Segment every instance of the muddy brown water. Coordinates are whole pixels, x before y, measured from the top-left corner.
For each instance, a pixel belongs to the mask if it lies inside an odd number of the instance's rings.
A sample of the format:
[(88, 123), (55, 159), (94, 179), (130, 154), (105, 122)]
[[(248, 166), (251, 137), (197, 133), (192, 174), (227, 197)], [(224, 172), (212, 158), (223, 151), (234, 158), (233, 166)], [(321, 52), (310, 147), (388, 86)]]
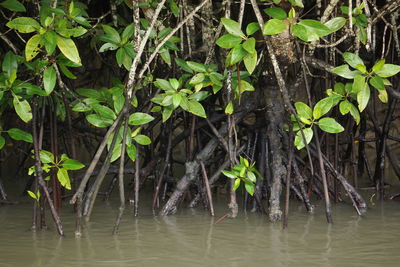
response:
[(334, 224), (329, 226), (324, 218), (323, 202), (314, 202), (317, 206), (315, 215), (309, 215), (299, 203), (293, 202), (290, 207), (289, 228), (283, 231), (281, 224), (271, 224), (266, 217), (254, 213), (241, 211), (237, 219), (226, 219), (215, 225), (214, 221), (226, 212), (226, 201), (216, 201), (216, 218), (212, 218), (202, 209), (182, 209), (178, 214), (164, 218), (152, 215), (149, 205), (142, 203), (140, 216), (136, 219), (132, 215), (129, 205), (121, 222), (119, 234), (114, 236), (111, 233), (118, 206), (117, 202), (97, 202), (91, 222), (86, 225), (81, 238), (74, 238), (74, 217), (70, 208), (64, 208), (61, 215), (66, 237), (58, 237), (50, 219), (48, 217), (49, 230), (33, 232), (29, 231), (31, 213), (30, 202), (26, 201), (14, 206), (0, 206), (0, 266), (177, 266), (305, 266), (309, 267), (314, 266), (400, 266), (400, 202), (395, 201), (376, 204), (370, 207), (368, 212), (363, 218), (356, 215), (350, 204), (343, 203), (333, 206)]

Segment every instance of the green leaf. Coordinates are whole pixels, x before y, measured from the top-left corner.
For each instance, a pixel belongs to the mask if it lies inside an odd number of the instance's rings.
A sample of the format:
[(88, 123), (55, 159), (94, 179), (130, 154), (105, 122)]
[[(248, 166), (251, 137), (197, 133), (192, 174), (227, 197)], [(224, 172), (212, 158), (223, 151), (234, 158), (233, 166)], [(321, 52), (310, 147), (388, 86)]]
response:
[(216, 41), (216, 44), (222, 48), (229, 49), (234, 47), (242, 42), (242, 38), (240, 37), (235, 36), (231, 34), (226, 34), (222, 36)]
[(198, 102), (197, 101), (189, 100), (188, 103), (188, 107), (187, 111), (197, 116), (205, 118), (207, 117), (203, 106)]
[(252, 37), (248, 39), (242, 44), (243, 49), (247, 51), (247, 52), (251, 54), (256, 53), (255, 47), (256, 41), (256, 39)]
[(81, 169), (85, 167), (85, 165), (75, 160), (71, 159), (67, 159), (60, 165), (67, 170), (77, 170)]
[(101, 116), (97, 114), (90, 114), (86, 116), (87, 121), (91, 124), (99, 128), (104, 128), (112, 125), (113, 121), (112, 119), (108, 119)]
[(361, 112), (364, 110), (367, 105), (369, 101), (370, 95), (370, 89), (367, 83), (366, 82), (364, 88), (357, 93), (357, 99), (359, 111)]
[(64, 56), (66, 57), (73, 62), (77, 64), (81, 64), (81, 59), (80, 59), (78, 50), (73, 40), (72, 39), (64, 38), (60, 36), (57, 36), (57, 38), (56, 42), (58, 47)]
[(38, 201), (39, 200), (35, 193), (29, 190), (27, 190), (28, 195), (32, 198)]
[(107, 36), (108, 37), (112, 40), (114, 44), (120, 44), (121, 42), (121, 38), (118, 32), (112, 27), (108, 25), (103, 24), (102, 26), (104, 31)]
[(106, 106), (98, 104), (93, 104), (92, 106), (94, 111), (102, 118), (113, 120), (117, 119), (116, 118), (116, 115), (113, 110)]
[(237, 174), (236, 176), (235, 172), (224, 170), (220, 171), (227, 177), (232, 179), (236, 179), (237, 178)]
[(382, 101), (380, 102), (387, 103), (388, 101), (388, 95), (386, 90), (379, 90), (378, 98)]
[(32, 115), (31, 108), (27, 100), (24, 100), (20, 101), (17, 96), (14, 95), (13, 100), (13, 105), (17, 114), (23, 121), (27, 123), (28, 122), (32, 119)]
[(347, 79), (352, 79), (356, 76), (361, 74), (361, 72), (357, 70), (353, 71), (352, 72), (347, 64), (345, 64), (331, 69), (331, 72), (336, 74), (337, 75)]
[(226, 18), (222, 18), (221, 21), (223, 24), (227, 32), (235, 36), (243, 38), (245, 37), (244, 33), (242, 31), (239, 23), (230, 19)]
[(313, 115), (314, 119), (318, 119), (330, 111), (332, 107), (336, 105), (340, 100), (340, 97), (338, 96), (333, 95), (325, 98), (324, 98), (317, 102), (317, 103), (314, 107), (313, 111)]
[(344, 115), (350, 112), (351, 106), (352, 104), (347, 100), (345, 100), (341, 102), (339, 106), (339, 109), (342, 115)]
[(352, 91), (350, 92), (357, 93), (364, 89), (364, 88), (366, 84), (365, 77), (360, 75), (356, 75), (354, 78), (354, 81), (352, 87)]
[(126, 151), (129, 157), (132, 161), (135, 161), (137, 156), (137, 150), (135, 145), (131, 144), (132, 145), (127, 145), (126, 147)]
[(281, 8), (276, 7), (272, 7), (270, 8), (264, 9), (264, 12), (274, 19), (283, 20), (287, 19), (287, 15), (286, 11)]
[(256, 52), (251, 54), (246, 55), (243, 59), (245, 67), (249, 74), (252, 74), (255, 69), (255, 68), (257, 64), (257, 54)]
[(142, 145), (147, 145), (151, 144), (151, 139), (145, 135), (141, 135), (139, 134), (132, 138), (139, 144)]
[(359, 111), (356, 106), (354, 106), (351, 102), (350, 104), (350, 113), (352, 117), (353, 117), (356, 122), (357, 126), (360, 122), (360, 115)]
[(234, 185), (232, 189), (234, 190), (232, 191), (236, 191), (239, 186), (240, 186), (240, 182), (241, 182), (240, 178), (238, 178), (234, 181)]
[(226, 107), (225, 110), (225, 114), (232, 114), (234, 110), (234, 107), (232, 101), (230, 101)]
[(233, 65), (239, 62), (243, 59), (243, 57), (247, 55), (246, 49), (245, 51), (242, 46), (240, 44), (233, 48), (231, 52), (230, 65)]
[(167, 80), (163, 79), (157, 78), (155, 82), (155, 86), (165, 91), (175, 91), (171, 84)]
[(281, 20), (276, 19), (272, 19), (268, 21), (267, 21), (264, 26), (263, 29), (263, 34), (266, 35), (273, 35), (281, 33), (287, 28), (287, 24), (286, 24)]
[(187, 61), (186, 64), (187, 62), (188, 67), (196, 72), (206, 72), (207, 70), (204, 64), (199, 63), (191, 61)]
[(21, 33), (30, 33), (40, 29), (41, 26), (40, 25), (37, 21), (32, 18), (28, 17), (19, 17), (9, 21), (6, 25), (6, 26), (12, 29), (14, 29)]
[(129, 39), (133, 36), (134, 32), (134, 24), (132, 23), (128, 25), (124, 30), (122, 34), (121, 43), (122, 44), (123, 44), (127, 43)]
[(396, 75), (399, 71), (400, 73), (400, 67), (399, 65), (389, 64), (384, 64), (381, 69), (375, 72), (378, 76), (385, 78), (390, 77)]
[(0, 135), (0, 150), (4, 147), (5, 143), (5, 138), (4, 137)]
[(324, 25), (328, 27), (331, 31), (331, 32), (335, 32), (342, 28), (346, 23), (346, 19), (343, 17), (336, 17), (326, 22)]
[(308, 32), (310, 32), (314, 33), (320, 37), (326, 36), (332, 32), (331, 29), (326, 26), (320, 22), (316, 20), (306, 19), (302, 20), (298, 23), (298, 24), (305, 27), (306, 28)]
[(254, 195), (255, 187), (255, 185), (254, 184), (245, 182), (245, 188), (248, 193), (252, 196)]
[(46, 51), (48, 55), (52, 55), (56, 48), (56, 42), (57, 34), (53, 31), (45, 31), (47, 32), (43, 35), (44, 37), (44, 43)]
[(204, 81), (205, 77), (204, 73), (198, 73), (192, 77), (189, 82), (189, 84), (194, 85), (198, 84)]
[(255, 91), (255, 88), (248, 82), (244, 80), (241, 80), (240, 82), (241, 88), (241, 92), (249, 91), (252, 92), (250, 91)]
[(385, 59), (382, 59), (380, 60), (374, 64), (374, 65), (372, 69), (374, 73), (377, 73), (375, 72), (380, 71), (385, 64)]
[(69, 190), (71, 190), (71, 186), (69, 177), (67, 169), (61, 168), (57, 170), (57, 177), (59, 181), (62, 186)]
[(41, 150), (39, 153), (40, 159), (41, 162), (45, 164), (50, 163), (54, 163), (54, 155), (50, 152), (45, 150)]
[(251, 35), (258, 31), (260, 28), (259, 24), (256, 22), (251, 22), (253, 23), (249, 23), (246, 28), (246, 33), (247, 35)]
[(379, 90), (385, 90), (385, 86), (382, 78), (378, 76), (376, 76), (372, 77), (369, 81), (370, 85), (371, 85), (375, 88)]
[(24, 131), (17, 128), (12, 128), (7, 131), (7, 132), (10, 137), (15, 140), (21, 140), (30, 143), (34, 142), (33, 141), (32, 135), (29, 133)]
[[(302, 133), (301, 132), (301, 130), (299, 130), (296, 135), (294, 142), (294, 144), (298, 150), (300, 150), (305, 147), (305, 145)], [(313, 132), (312, 128), (304, 128), (302, 131), (303, 131), (304, 137), (306, 141), (306, 144), (309, 144), (311, 141), (313, 137)]]
[(172, 114), (172, 113), (174, 109), (171, 107), (165, 107), (162, 112), (162, 121), (165, 122), (169, 119)]
[(33, 35), (27, 42), (25, 48), (25, 56), (27, 61), (30, 61), (37, 56), (40, 51), (39, 51), (42, 44), (43, 38), (42, 40), (42, 35), (36, 34), (37, 35)]
[(10, 77), (12, 73), (18, 69), (18, 67), (17, 56), (10, 51), (8, 51), (5, 55), (3, 59), (2, 66), (2, 71), (8, 74), (6, 75), (9, 77)]
[(297, 24), (296, 24), (292, 26), (292, 34), (304, 41), (307, 42), (315, 41), (319, 39), (318, 35), (314, 33), (310, 32), (307, 31), (307, 28), (301, 25)]
[(357, 55), (349, 52), (345, 52), (343, 55), (343, 58), (345, 61), (347, 63), (352, 67), (355, 69), (357, 69), (357, 66), (360, 65), (364, 65), (364, 64), (361, 58)]
[(159, 53), (161, 57), (164, 61), (166, 63), (169, 65), (171, 65), (172, 61), (171, 60), (171, 56), (168, 49), (164, 48), (163, 48), (161, 49), (160, 49)]
[(26, 12), (24, 5), (17, 0), (6, 0), (1, 3), (0, 4), (2, 6), (7, 9), (12, 10), (10, 11), (21, 12)]
[(173, 100), (172, 98), (173, 105), (176, 110), (177, 106), (178, 108), (180, 104), (182, 99), (182, 95), (178, 93), (173, 95)]
[(51, 66), (45, 69), (43, 76), (43, 84), (47, 95), (50, 95), (54, 88), (56, 83), (56, 72), (53, 66)]
[(114, 147), (110, 161), (110, 162), (114, 162), (115, 161), (119, 158), (120, 158), (121, 154), (122, 145), (120, 142), (118, 145), (117, 143)]
[(142, 125), (150, 122), (154, 120), (155, 118), (152, 116), (146, 113), (137, 112), (132, 114), (129, 117), (129, 124), (132, 125)]
[(306, 104), (302, 102), (296, 102), (295, 104), (296, 110), (298, 114), (298, 116), (307, 119), (311, 119), (313, 115), (313, 113), (310, 107)]
[(190, 68), (189, 67), (185, 60), (179, 58), (175, 58), (175, 61), (178, 66), (183, 70), (190, 73), (193, 73), (192, 69)]
[(304, 8), (304, 6), (302, 2), (302, 0), (289, 0), (289, 1), (293, 6), (297, 6), (301, 8)]
[(339, 133), (345, 130), (344, 129), (335, 119), (329, 117), (325, 117), (325, 118), (320, 119), (318, 123), (319, 128), (324, 131), (330, 133)]

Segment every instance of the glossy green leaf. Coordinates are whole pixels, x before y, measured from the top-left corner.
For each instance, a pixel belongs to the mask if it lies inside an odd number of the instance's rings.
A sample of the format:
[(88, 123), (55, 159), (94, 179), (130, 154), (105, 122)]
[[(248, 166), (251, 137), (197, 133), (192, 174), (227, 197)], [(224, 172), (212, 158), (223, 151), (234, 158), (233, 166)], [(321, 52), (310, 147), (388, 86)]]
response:
[(117, 44), (121, 43), (121, 38), (118, 32), (112, 27), (108, 25), (103, 24), (102, 26), (105, 33), (113, 42), (113, 43)]
[(26, 12), (26, 9), (22, 3), (17, 0), (6, 0), (2, 2), (1, 1), (0, 5), (7, 9), (12, 10), (10, 11), (21, 12)]
[(216, 44), (222, 48), (228, 49), (232, 48), (241, 43), (243, 39), (234, 35), (230, 34), (226, 34), (222, 36), (216, 41)]
[(51, 152), (44, 150), (40, 150), (39, 157), (40, 155), (40, 161), (45, 164), (50, 163), (54, 163), (54, 156)]
[(192, 77), (189, 82), (189, 84), (194, 85), (198, 84), (204, 81), (205, 77), (204, 73), (198, 73)]
[(347, 79), (352, 79), (356, 76), (361, 74), (361, 72), (357, 70), (351, 71), (348, 65), (346, 64), (331, 69), (331, 72), (336, 74), (337, 75)]
[(39, 30), (41, 26), (40, 25), (37, 21), (32, 18), (28, 17), (19, 17), (9, 21), (6, 25), (6, 26), (12, 29), (14, 29), (21, 33), (30, 33)]
[(346, 51), (343, 55), (343, 58), (347, 64), (349, 64), (352, 68), (357, 69), (357, 66), (360, 65), (364, 65), (364, 64), (361, 58), (357, 55), (353, 53), (347, 52)]
[(57, 36), (57, 40), (56, 40), (58, 48), (59, 48), (63, 55), (73, 62), (77, 64), (81, 64), (81, 61), (78, 50), (73, 40), (59, 36)]
[(113, 110), (106, 106), (98, 104), (93, 104), (92, 106), (94, 111), (101, 117), (107, 119), (114, 120), (116, 119), (116, 115)]
[(0, 150), (4, 147), (5, 143), (5, 138), (4, 137), (0, 135)]
[(253, 54), (251, 53), (256, 53), (255, 47), (256, 43), (256, 39), (252, 37), (248, 39), (242, 44), (243, 49), (247, 51), (247, 52)]
[(302, 0), (289, 0), (289, 1), (293, 6), (297, 6), (301, 8), (304, 8), (304, 6), (302, 2)]
[(295, 24), (294, 26), (293, 24), (291, 31), (293, 35), (294, 35), (303, 41), (308, 42), (314, 41), (318, 40), (319, 37), (315, 33), (309, 32), (308, 33), (307, 28), (301, 25), (297, 24)]
[(237, 176), (234, 172), (225, 170), (222, 170), (221, 173), (225, 175), (227, 177), (232, 179), (236, 179), (237, 177)]
[(30, 61), (36, 57), (40, 51), (40, 47), (42, 46), (43, 39), (42, 35), (36, 34), (37, 35), (33, 35), (27, 42), (25, 48), (25, 57), (27, 61)]
[(230, 65), (233, 65), (239, 62), (243, 59), (243, 57), (247, 55), (246, 49), (245, 51), (242, 46), (243, 45), (238, 45), (232, 49), (231, 52)]
[(249, 23), (246, 28), (246, 33), (247, 35), (251, 35), (258, 31), (260, 28), (259, 24), (256, 22), (251, 22), (253, 23)]
[(310, 32), (317, 34), (320, 38), (321, 37), (325, 36), (331, 33), (332, 31), (331, 29), (320, 22), (316, 20), (309, 19), (305, 19), (298, 22), (299, 25), (306, 27), (307, 31)]
[[(303, 131), (304, 137), (303, 139), (303, 136), (301, 130), (298, 131), (295, 138), (294, 143), (294, 144), (298, 150), (300, 150), (305, 147), (305, 144), (308, 144), (310, 143), (313, 137), (313, 132), (312, 128), (304, 128), (302, 131)], [(305, 138), (306, 142), (307, 143), (304, 143), (304, 138)]]
[(352, 87), (352, 91), (350, 92), (357, 93), (364, 89), (364, 88), (366, 84), (365, 77), (360, 75), (356, 75), (354, 78), (354, 81)]
[(351, 115), (354, 119), (355, 120), (357, 125), (360, 123), (360, 113), (356, 106), (351, 103), (350, 104), (350, 113)]
[(240, 24), (237, 22), (227, 18), (222, 18), (221, 21), (223, 24), (227, 32), (235, 36), (244, 38), (245, 36), (241, 29)]
[(379, 90), (385, 90), (385, 86), (382, 78), (378, 76), (376, 76), (372, 77), (369, 81), (370, 85), (371, 85), (375, 88)]
[(345, 130), (344, 129), (335, 119), (329, 117), (325, 117), (321, 119), (320, 119), (318, 123), (319, 128), (324, 131), (330, 133), (339, 133)]
[(336, 105), (340, 100), (342, 98), (339, 96), (333, 95), (322, 99), (315, 104), (313, 111), (313, 115), (314, 119), (318, 119), (330, 111), (332, 107)]
[(5, 55), (3, 59), (2, 66), (2, 71), (8, 74), (6, 75), (9, 77), (10, 77), (12, 72), (16, 72), (16, 71), (18, 68), (17, 56), (10, 51), (8, 51)]
[(24, 100), (20, 101), (17, 96), (14, 96), (13, 99), (13, 105), (17, 114), (23, 121), (27, 123), (28, 122), (32, 119), (32, 113), (31, 108), (27, 100)]
[(378, 97), (381, 101), (383, 103), (387, 103), (389, 99), (388, 100), (388, 95), (386, 90), (379, 90), (378, 93), (379, 91)]
[(129, 158), (133, 161), (135, 161), (137, 157), (137, 152), (136, 145), (132, 144), (131, 145), (127, 145), (126, 147), (126, 151), (128, 155)]
[(244, 64), (249, 74), (252, 74), (256, 67), (257, 63), (257, 52), (246, 55), (243, 59)]
[(287, 19), (287, 15), (286, 11), (281, 8), (277, 7), (270, 7), (272, 8), (268, 8), (264, 9), (264, 12), (274, 19), (283, 20)]
[(374, 65), (372, 69), (374, 73), (377, 73), (375, 72), (380, 71), (385, 64), (385, 59), (380, 59), (382, 60), (377, 61)]
[(24, 131), (17, 128), (12, 128), (7, 131), (7, 132), (10, 137), (15, 140), (21, 140), (30, 143), (34, 142), (33, 141), (32, 135), (29, 133)]
[(346, 23), (346, 19), (343, 17), (336, 17), (326, 22), (324, 25), (328, 27), (331, 31), (331, 32), (335, 32), (342, 28)]
[(71, 190), (71, 186), (69, 177), (67, 169), (61, 168), (57, 170), (57, 177), (59, 181), (62, 186), (69, 190)]
[(188, 67), (196, 72), (206, 72), (207, 70), (204, 64), (199, 63), (191, 61), (187, 61), (186, 64), (187, 62)]
[(184, 60), (179, 58), (175, 58), (175, 61), (178, 66), (183, 70), (190, 73), (193, 73), (193, 71)]
[(103, 117), (98, 114), (90, 114), (86, 116), (87, 121), (91, 124), (99, 128), (104, 128), (112, 125), (113, 121), (112, 119), (108, 119)]
[(252, 196), (254, 195), (255, 187), (255, 185), (250, 183), (245, 182), (245, 188), (248, 193)]
[(395, 75), (400, 72), (400, 67), (399, 65), (389, 64), (384, 64), (381, 69), (375, 72), (378, 76), (385, 78), (394, 76)]
[(85, 165), (73, 159), (67, 159), (60, 165), (67, 170), (77, 170), (81, 169), (85, 167)]
[(364, 88), (357, 93), (357, 99), (359, 111), (361, 112), (364, 110), (368, 103), (370, 98), (370, 89), (368, 85), (369, 84), (365, 84)]
[(234, 107), (232, 101), (230, 101), (226, 107), (225, 110), (225, 114), (232, 114), (234, 110)]
[(306, 104), (302, 102), (297, 102), (296, 101), (295, 106), (298, 116), (307, 119), (311, 119), (313, 115), (313, 113), (310, 107)]
[(53, 66), (51, 66), (45, 69), (43, 76), (43, 84), (47, 95), (50, 95), (54, 88), (56, 83), (56, 72)]
[(352, 104), (347, 100), (345, 100), (341, 102), (339, 106), (339, 109), (342, 115), (344, 115), (350, 112), (351, 106)]
[(206, 118), (206, 114), (204, 108), (199, 102), (191, 100), (189, 100), (188, 103), (188, 107), (187, 111), (197, 116), (201, 117)]
[(151, 139), (145, 135), (138, 135), (132, 138), (139, 144), (142, 145), (147, 145), (151, 144)]
[(266, 35), (273, 35), (281, 33), (285, 30), (287, 29), (287, 24), (286, 24), (281, 20), (276, 19), (272, 19), (268, 21), (267, 21), (264, 26), (263, 29), (263, 34)]
[(150, 122), (154, 120), (155, 118), (152, 116), (146, 113), (137, 112), (132, 114), (129, 117), (129, 125), (142, 125)]

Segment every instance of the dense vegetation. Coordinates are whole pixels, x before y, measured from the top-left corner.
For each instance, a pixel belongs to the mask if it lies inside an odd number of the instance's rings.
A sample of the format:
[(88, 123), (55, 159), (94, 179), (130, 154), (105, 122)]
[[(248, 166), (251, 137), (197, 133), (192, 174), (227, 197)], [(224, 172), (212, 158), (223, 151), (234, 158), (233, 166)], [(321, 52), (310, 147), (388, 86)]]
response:
[[(37, 218), (43, 218), (47, 204), (60, 235), (64, 234), (58, 213), (63, 199), (68, 198), (76, 211), (78, 236), (81, 232), (81, 219), (89, 220), (95, 200), (107, 174), (113, 179), (104, 191), (107, 199), (118, 182), (121, 205), (114, 229), (116, 233), (125, 205), (125, 192), (134, 204), (134, 215), (138, 215), (139, 193), (152, 193), (152, 209), (162, 215), (173, 214), (184, 199), (190, 200), (190, 208), (202, 202), (214, 216), (212, 201), (213, 188), (228, 187), (230, 212), (225, 216), (235, 217), (238, 213), (237, 188), (243, 188), (245, 209), (250, 205), (253, 211), (268, 214), (271, 221), (281, 220), (282, 211), (280, 198), (285, 185), (284, 225), (287, 223), (289, 197), (291, 193), (304, 204), (309, 212), (314, 212), (310, 197), (325, 199), (327, 222), (332, 222), (330, 201), (350, 201), (359, 215), (366, 211), (366, 202), (357, 190), (360, 176), (375, 187), (379, 200), (385, 197), (385, 163), (387, 158), (399, 178), (398, 160), (388, 143), (399, 141), (390, 132), (397, 100), (400, 96), (398, 82), (400, 46), (398, 35), (399, 27), (399, 1), (321, 1), (282, 0), (200, 1), (193, 0), (109, 1), (29, 1), (5, 0), (0, 3), (2, 22), (0, 32), (2, 71), (0, 75), (0, 147), (3, 156), (19, 152), (20, 164), (33, 178), (25, 190), (34, 199), (32, 228), (44, 227), (44, 219), (37, 227)], [(366, 152), (374, 154), (375, 167), (371, 167)], [(154, 185), (151, 191), (141, 191), (145, 183)], [(0, 181), (1, 196), (6, 204), (6, 193)], [(353, 177), (351, 183), (343, 174)], [(367, 142), (374, 143), (367, 150)]]

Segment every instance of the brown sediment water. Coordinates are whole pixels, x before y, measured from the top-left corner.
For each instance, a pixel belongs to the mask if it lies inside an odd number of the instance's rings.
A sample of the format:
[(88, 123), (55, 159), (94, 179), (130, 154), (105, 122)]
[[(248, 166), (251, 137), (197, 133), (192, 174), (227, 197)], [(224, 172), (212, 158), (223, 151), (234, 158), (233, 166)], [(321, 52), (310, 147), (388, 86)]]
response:
[(226, 213), (226, 202), (217, 200), (215, 204), (216, 218), (209, 217), (209, 212), (199, 209), (183, 209), (176, 215), (165, 217), (152, 216), (150, 200), (147, 206), (141, 207), (141, 214), (136, 218), (132, 216), (132, 207), (127, 207), (117, 235), (112, 235), (112, 229), (118, 210), (118, 202), (97, 202), (91, 223), (86, 224), (81, 238), (74, 238), (74, 215), (69, 207), (63, 207), (61, 217), (66, 237), (60, 238), (49, 220), (50, 230), (40, 230), (34, 233), (29, 230), (31, 213), (29, 202), (11, 206), (0, 206), (0, 266), (176, 266), (308, 266), (358, 266), (362, 267), (375, 266), (400, 266), (400, 203), (395, 201), (391, 202), (377, 203), (371, 207), (365, 216), (359, 218), (349, 204), (333, 205), (333, 226), (326, 223), (323, 202), (316, 202), (317, 207), (314, 215), (309, 215), (301, 205), (295, 202), (290, 206), (289, 227), (283, 231), (281, 223), (273, 224), (268, 221), (268, 217), (253, 213), (239, 212), (238, 218), (232, 219), (228, 218), (215, 225), (216, 219)]

